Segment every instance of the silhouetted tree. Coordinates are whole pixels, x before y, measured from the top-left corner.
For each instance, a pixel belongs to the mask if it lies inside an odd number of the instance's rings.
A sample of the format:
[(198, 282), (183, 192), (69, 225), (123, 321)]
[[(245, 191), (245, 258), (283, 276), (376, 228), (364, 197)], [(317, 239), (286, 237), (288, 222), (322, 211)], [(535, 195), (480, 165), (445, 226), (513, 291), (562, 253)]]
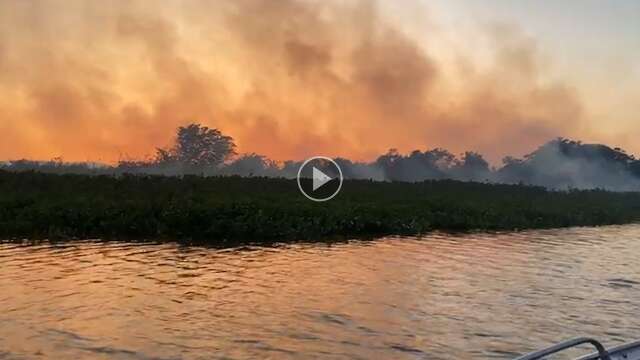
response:
[(177, 163), (192, 169), (200, 169), (205, 167), (218, 166), (236, 154), (235, 150), (236, 146), (232, 137), (224, 135), (217, 129), (211, 129), (205, 126), (198, 124), (190, 124), (190, 125), (178, 128), (175, 146), (168, 149), (157, 149), (156, 156), (156, 163), (163, 165)]
[(405, 156), (401, 154), (395, 149), (391, 149), (386, 154), (381, 156), (376, 160), (375, 165), (381, 169), (387, 179), (395, 181), (407, 181), (411, 182), (420, 181), (427, 179), (439, 179), (447, 177), (447, 173), (454, 164), (455, 156), (444, 149), (437, 148), (423, 152), (416, 150)]
[(253, 153), (245, 154), (237, 158), (232, 162), (225, 166), (222, 173), (226, 175), (255, 176), (277, 176), (280, 169), (275, 161), (271, 160), (264, 156)]
[(481, 181), (489, 179), (491, 176), (491, 171), (488, 163), (480, 153), (468, 151), (464, 153), (460, 159), (454, 159), (455, 165), (451, 168), (450, 172), (456, 179)]

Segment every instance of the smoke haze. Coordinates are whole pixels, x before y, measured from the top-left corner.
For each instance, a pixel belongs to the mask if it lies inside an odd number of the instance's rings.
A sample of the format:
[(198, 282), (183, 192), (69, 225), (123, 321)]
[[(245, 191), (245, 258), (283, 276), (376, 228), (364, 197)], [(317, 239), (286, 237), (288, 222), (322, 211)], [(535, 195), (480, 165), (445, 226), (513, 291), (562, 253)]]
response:
[[(640, 160), (620, 149), (598, 144), (587, 144), (567, 139), (560, 138), (548, 142), (522, 158), (507, 156), (500, 167), (490, 166), (481, 153), (467, 152), (457, 156), (445, 149), (439, 148), (422, 151), (418, 149), (404, 155), (393, 148), (372, 162), (360, 162), (342, 158), (334, 159), (342, 171), (344, 178), (383, 181), (415, 182), (450, 179), (464, 181), (535, 185), (558, 190), (581, 189), (602, 189), (614, 191), (640, 191)], [(186, 175), (296, 178), (303, 161), (291, 161), (277, 162), (256, 153), (233, 156), (234, 146), (216, 145), (217, 150), (210, 153), (208, 149), (201, 148), (202, 143), (187, 140), (176, 147), (159, 150), (160, 156), (153, 160), (141, 161), (122, 161), (116, 166), (91, 163), (65, 163), (60, 158), (49, 161), (18, 160), (0, 163), (0, 169), (11, 171), (33, 171), (62, 174), (72, 173), (90, 175), (122, 175), (126, 174), (180, 176)], [(183, 135), (178, 137), (184, 140), (190, 136)], [(219, 134), (221, 139), (233, 139)], [(198, 125), (190, 125), (189, 130)]]
[(60, 156), (67, 160), (113, 162), (124, 159), (141, 159), (152, 154), (156, 146), (169, 143), (177, 126), (194, 120), (234, 136), (242, 153), (260, 153), (277, 160), (299, 159), (318, 154), (370, 161), (393, 146), (404, 152), (417, 148), (445, 147), (457, 153), (470, 149), (484, 154), (491, 163), (497, 163), (506, 154), (523, 155), (552, 137), (585, 135), (583, 106), (576, 90), (563, 81), (550, 79), (536, 42), (515, 25), (496, 24), (486, 27), (488, 65), (478, 66), (471, 54), (461, 54), (455, 63), (442, 62), (427, 33), (419, 40), (409, 35), (399, 20), (383, 16), (386, 3), (373, 1), (243, 0), (151, 2), (145, 1), (67, 1), (27, 0), (0, 2), (0, 129), (4, 138), (0, 145), (0, 158), (49, 158)]

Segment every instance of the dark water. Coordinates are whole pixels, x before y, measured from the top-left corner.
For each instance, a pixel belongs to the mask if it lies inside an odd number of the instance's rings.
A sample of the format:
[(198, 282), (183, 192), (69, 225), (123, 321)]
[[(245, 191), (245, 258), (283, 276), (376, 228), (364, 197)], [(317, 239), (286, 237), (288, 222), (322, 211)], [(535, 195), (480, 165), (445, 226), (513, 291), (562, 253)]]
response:
[(353, 242), (329, 246), (322, 244), (227, 250), (182, 247), (171, 245), (82, 242), (58, 245), (0, 245), (0, 359), (388, 359), (508, 359), (524, 351), (570, 337), (582, 335), (596, 336), (611, 345), (640, 337), (640, 225), (591, 229), (573, 229), (494, 235), (435, 235), (420, 239), (383, 239), (372, 242)]

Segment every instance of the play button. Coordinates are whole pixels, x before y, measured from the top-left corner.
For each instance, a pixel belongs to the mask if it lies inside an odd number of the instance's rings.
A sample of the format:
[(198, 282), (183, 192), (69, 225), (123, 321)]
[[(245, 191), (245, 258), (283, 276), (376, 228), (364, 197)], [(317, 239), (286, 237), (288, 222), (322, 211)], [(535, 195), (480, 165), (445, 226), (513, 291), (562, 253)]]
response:
[(313, 179), (312, 183), (313, 187), (313, 191), (315, 191), (319, 188), (326, 184), (328, 182), (332, 180), (333, 179), (315, 167), (313, 167)]
[(341, 188), (343, 180), (342, 171), (336, 162), (330, 158), (321, 156), (317, 156), (308, 159), (300, 166), (297, 177), (298, 187), (304, 196), (313, 201), (321, 202), (329, 200), (337, 195)]

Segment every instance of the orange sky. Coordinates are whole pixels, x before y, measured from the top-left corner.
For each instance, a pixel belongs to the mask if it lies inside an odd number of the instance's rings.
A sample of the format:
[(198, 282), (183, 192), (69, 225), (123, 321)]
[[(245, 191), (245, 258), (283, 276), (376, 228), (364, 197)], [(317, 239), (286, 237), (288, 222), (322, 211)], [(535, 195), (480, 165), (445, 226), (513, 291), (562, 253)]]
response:
[(66, 161), (113, 161), (151, 156), (155, 148), (169, 145), (176, 127), (193, 121), (218, 128), (235, 138), (240, 152), (257, 152), (278, 160), (297, 159), (319, 154), (369, 160), (393, 147), (405, 151), (443, 146), (455, 152), (476, 149), (495, 162), (507, 154), (523, 155), (556, 135), (609, 143), (638, 151), (628, 125), (613, 125), (601, 112), (594, 114), (592, 104), (600, 102), (586, 82), (575, 81), (576, 73), (553, 70), (554, 54), (518, 23), (485, 20), (471, 31), (448, 26), (438, 11), (417, 1), (405, 1), (401, 7), (385, 1), (237, 0), (201, 1), (55, 1), (18, 0), (0, 2), (0, 131), (0, 159), (63, 157)]

